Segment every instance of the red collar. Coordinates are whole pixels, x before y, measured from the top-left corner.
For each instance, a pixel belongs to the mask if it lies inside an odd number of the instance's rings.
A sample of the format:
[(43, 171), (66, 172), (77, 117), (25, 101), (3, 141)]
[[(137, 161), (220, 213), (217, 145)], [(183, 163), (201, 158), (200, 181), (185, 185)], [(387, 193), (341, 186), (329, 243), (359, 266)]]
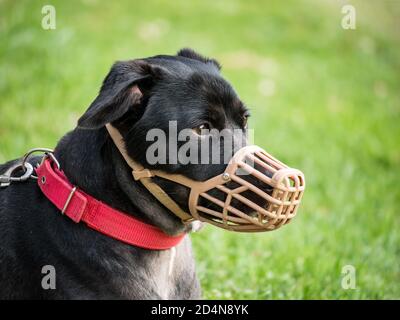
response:
[(45, 196), (64, 214), (77, 223), (81, 221), (85, 222), (89, 227), (111, 237), (131, 245), (147, 249), (158, 250), (169, 249), (180, 243), (186, 234), (175, 236), (169, 236), (156, 227), (145, 223), (115, 209), (99, 201), (70, 184), (64, 173), (57, 168), (53, 168), (51, 159), (45, 159), (43, 163), (36, 169), (38, 185)]

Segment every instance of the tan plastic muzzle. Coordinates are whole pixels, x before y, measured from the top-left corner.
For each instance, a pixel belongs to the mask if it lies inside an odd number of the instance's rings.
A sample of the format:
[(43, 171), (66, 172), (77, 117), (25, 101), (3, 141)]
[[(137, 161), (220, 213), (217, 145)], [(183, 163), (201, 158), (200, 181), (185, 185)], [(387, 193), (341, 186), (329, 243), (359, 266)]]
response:
[[(133, 169), (132, 173), (135, 180), (140, 180), (145, 187), (166, 207), (185, 222), (196, 220), (207, 222), (219, 227), (234, 231), (249, 232), (272, 231), (289, 222), (296, 214), (305, 189), (305, 181), (303, 173), (299, 170), (290, 168), (270, 155), (258, 146), (246, 146), (237, 151), (225, 169), (224, 173), (205, 181), (195, 181), (182, 175), (172, 174), (157, 170), (148, 170), (129, 157), (125, 149), (123, 139), (117, 129), (107, 124), (107, 130), (127, 163)], [(190, 214), (181, 209), (178, 204), (165, 193), (162, 188), (151, 180), (155, 176), (175, 182), (185, 186), (190, 189), (188, 204)]]

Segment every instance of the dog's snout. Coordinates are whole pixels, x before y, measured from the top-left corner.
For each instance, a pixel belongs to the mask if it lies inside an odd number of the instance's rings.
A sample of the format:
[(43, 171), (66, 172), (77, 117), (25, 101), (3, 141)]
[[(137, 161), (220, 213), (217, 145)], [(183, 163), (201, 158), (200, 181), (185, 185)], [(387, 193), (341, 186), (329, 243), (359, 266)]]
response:
[[(264, 182), (259, 179), (255, 179), (254, 183), (259, 186), (260, 189), (269, 194), (271, 194), (273, 190), (273, 187), (270, 185)], [(255, 169), (265, 176), (271, 179), (273, 178), (273, 174), (268, 170), (257, 164), (254, 165)]]

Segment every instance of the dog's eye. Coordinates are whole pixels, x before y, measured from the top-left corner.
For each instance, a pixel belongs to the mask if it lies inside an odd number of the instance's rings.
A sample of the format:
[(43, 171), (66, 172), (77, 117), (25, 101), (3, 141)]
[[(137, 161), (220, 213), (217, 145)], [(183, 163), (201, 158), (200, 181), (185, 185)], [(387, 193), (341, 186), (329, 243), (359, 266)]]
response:
[(243, 117), (243, 120), (242, 125), (244, 129), (245, 127), (245, 130), (248, 126), (248, 119), (250, 116), (249, 114), (245, 114)]
[(199, 135), (208, 134), (210, 129), (210, 124), (208, 123), (204, 123), (199, 126), (194, 128), (193, 127), (193, 131)]

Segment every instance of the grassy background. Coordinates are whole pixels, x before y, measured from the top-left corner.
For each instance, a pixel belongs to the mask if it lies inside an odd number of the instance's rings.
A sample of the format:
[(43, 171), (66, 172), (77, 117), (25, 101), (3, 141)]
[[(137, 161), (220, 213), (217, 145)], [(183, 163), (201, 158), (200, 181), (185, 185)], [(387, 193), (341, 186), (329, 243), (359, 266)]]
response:
[[(309, 299), (376, 298), (400, 298), (400, 211), (400, 169), (400, 97), (400, 1), (350, 1), (357, 9), (357, 30), (341, 29), (341, 7), (347, 1), (207, 1), (203, 0), (185, 1), (8, 1), (0, 0), (0, 162), (21, 156), (28, 149), (38, 146), (53, 147), (63, 134), (74, 127), (77, 119), (96, 95), (103, 78), (114, 61), (165, 53), (173, 54), (181, 47), (190, 46), (221, 61), (224, 75), (231, 81), (244, 101), (251, 107), (253, 115), (250, 124), (255, 130), (256, 142), (292, 166), (300, 168), (305, 172), (308, 185), (299, 215), (292, 224), (275, 232), (251, 235), (230, 233), (210, 227), (192, 236), (205, 298)], [(46, 4), (54, 4), (57, 11), (57, 30), (47, 32), (41, 28), (41, 7)], [(356, 268), (357, 286), (356, 290), (343, 290), (341, 270), (348, 263)]]

